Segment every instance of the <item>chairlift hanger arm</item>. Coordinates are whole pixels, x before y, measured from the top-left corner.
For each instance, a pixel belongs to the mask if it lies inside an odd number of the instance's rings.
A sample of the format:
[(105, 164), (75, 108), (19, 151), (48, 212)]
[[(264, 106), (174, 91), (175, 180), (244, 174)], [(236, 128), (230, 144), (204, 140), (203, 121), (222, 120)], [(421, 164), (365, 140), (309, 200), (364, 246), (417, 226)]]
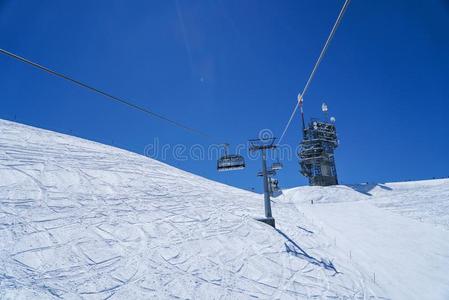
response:
[(276, 139), (274, 136), (273, 138), (261, 139), (250, 139), (249, 141), (250, 145), (249, 150), (253, 152), (255, 151), (269, 149), (275, 149), (277, 146), (274, 144)]

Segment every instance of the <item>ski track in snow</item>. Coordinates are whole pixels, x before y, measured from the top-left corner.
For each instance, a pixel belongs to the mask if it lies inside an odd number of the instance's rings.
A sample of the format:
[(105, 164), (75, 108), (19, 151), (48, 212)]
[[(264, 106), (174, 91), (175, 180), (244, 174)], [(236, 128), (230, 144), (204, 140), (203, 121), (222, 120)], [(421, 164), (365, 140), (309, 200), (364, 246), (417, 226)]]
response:
[[(262, 196), (211, 181), (188, 173), (151, 159), (119, 149), (48, 131), (0, 120), (0, 256), (0, 299), (273, 299), (390, 299), (386, 289), (372, 280), (370, 270), (347, 256), (347, 250), (335, 244), (333, 232), (324, 230), (322, 224), (316, 221), (314, 214), (306, 215), (301, 207), (308, 201), (296, 196), (299, 191), (291, 190), (274, 200), (273, 209), (280, 232), (255, 220), (263, 211)], [(406, 209), (402, 200), (390, 201), (385, 194), (385, 199), (379, 198), (378, 209), (385, 209), (447, 226), (447, 214), (435, 212), (429, 207), (425, 215), (410, 202)], [(327, 199), (317, 194), (323, 204)]]

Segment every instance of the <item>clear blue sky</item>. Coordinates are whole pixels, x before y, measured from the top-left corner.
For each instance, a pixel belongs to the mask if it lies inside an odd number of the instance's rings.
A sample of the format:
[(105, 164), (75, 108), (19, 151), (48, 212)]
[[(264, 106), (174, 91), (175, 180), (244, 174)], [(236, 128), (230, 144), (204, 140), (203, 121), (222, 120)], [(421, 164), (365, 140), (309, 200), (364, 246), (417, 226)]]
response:
[[(127, 98), (157, 112), (219, 137), (214, 142), (244, 143), (248, 138), (256, 137), (260, 129), (268, 128), (279, 136), (343, 2), (327, 0), (290, 1), (241, 0), (191, 1), (4, 1), (0, 3), (0, 47), (19, 54), (119, 96)], [(449, 176), (449, 2), (441, 0), (364, 1), (353, 0), (304, 102), (307, 117), (320, 116), (321, 102), (326, 101), (336, 119), (341, 145), (337, 152), (337, 167), (342, 183), (395, 181)], [(77, 136), (141, 153), (157, 137), (162, 144), (207, 145), (208, 141), (91, 93), (4, 56), (0, 56), (0, 118), (11, 120)], [(223, 174), (215, 172), (215, 161), (177, 161), (168, 156), (167, 163), (206, 177), (244, 188), (260, 189), (261, 180), (254, 175), (259, 167), (259, 161), (249, 161), (247, 170)], [(288, 187), (306, 184), (306, 180), (299, 174), (297, 158), (293, 158), (279, 175), (281, 186)], [(297, 118), (284, 140), (295, 147), (300, 140), (299, 119)]]

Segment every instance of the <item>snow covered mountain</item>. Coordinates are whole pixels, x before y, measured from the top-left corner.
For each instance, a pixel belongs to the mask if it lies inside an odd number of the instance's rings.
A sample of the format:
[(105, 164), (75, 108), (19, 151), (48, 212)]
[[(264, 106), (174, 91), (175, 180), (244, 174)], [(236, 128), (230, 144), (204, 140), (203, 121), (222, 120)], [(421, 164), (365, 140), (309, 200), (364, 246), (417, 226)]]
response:
[(263, 211), (263, 200), (259, 195), (214, 182), (142, 156), (108, 146), (7, 121), (0, 122), (0, 299), (251, 299), (449, 299), (449, 180), (318, 188), (304, 187), (288, 190), (274, 200), (273, 213), (277, 222), (277, 230), (255, 220)]

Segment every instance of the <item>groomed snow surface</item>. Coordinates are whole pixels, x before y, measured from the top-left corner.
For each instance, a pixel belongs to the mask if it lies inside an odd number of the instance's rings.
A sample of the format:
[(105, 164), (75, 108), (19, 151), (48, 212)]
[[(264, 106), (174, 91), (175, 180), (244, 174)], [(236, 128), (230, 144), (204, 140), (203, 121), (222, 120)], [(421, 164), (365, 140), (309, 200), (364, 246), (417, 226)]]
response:
[(278, 231), (253, 219), (262, 215), (263, 203), (261, 195), (237, 189), (196, 176), (151, 159), (122, 150), (72, 137), (5, 121), (0, 122), (0, 299), (320, 299), (449, 299), (449, 180), (440, 180), (372, 185), (338, 186), (325, 188), (305, 187), (287, 190), (273, 201), (273, 213), (276, 219)]

